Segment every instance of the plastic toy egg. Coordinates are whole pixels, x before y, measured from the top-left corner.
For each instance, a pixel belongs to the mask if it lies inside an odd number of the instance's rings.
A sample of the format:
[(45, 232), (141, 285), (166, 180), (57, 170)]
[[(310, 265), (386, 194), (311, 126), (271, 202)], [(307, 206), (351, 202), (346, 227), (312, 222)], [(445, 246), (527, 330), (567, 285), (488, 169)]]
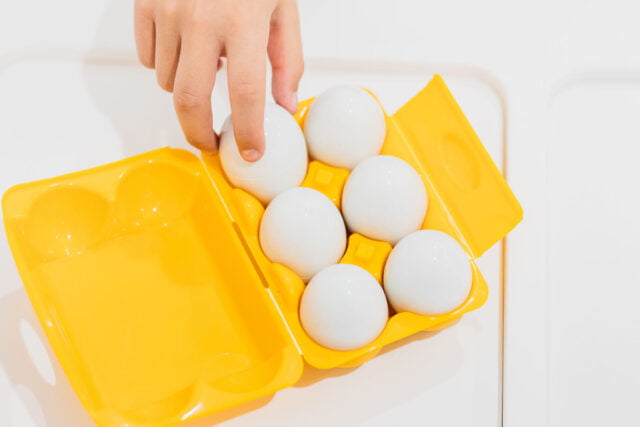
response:
[(424, 315), (437, 315), (447, 313), (459, 307), (466, 299), (470, 292), (472, 279), (471, 268), (468, 255), (456, 240), (445, 233), (434, 230), (421, 230), (406, 236), (394, 247), (387, 260), (384, 272), (384, 290), (391, 305), (397, 312), (408, 311)]
[(300, 317), (303, 328), (312, 339), (322, 346), (336, 350), (352, 350), (365, 346), (376, 338), (385, 327), (388, 317), (388, 305), (382, 288), (372, 275), (360, 267), (349, 264), (335, 264), (324, 269), (314, 276), (305, 289), (300, 304)]
[(364, 235), (372, 239), (385, 241), (395, 244), (403, 237), (420, 228), (425, 216), (427, 208), (427, 194), (420, 176), (408, 163), (396, 157), (390, 156), (375, 156), (360, 163), (352, 172), (345, 185), (342, 197), (342, 209), (346, 223), (350, 230)]
[(289, 268), (306, 281), (323, 268), (338, 262), (344, 253), (347, 239), (345, 225), (337, 208), (324, 194), (312, 189), (300, 187), (285, 191), (272, 200), (265, 210), (260, 226), (259, 239), (263, 252), (273, 262), (280, 263)]
[(234, 186), (245, 190), (257, 197), (262, 203), (267, 203), (280, 193), (288, 189), (298, 186), (304, 179), (308, 163), (306, 145), (302, 131), (293, 117), (284, 109), (276, 104), (268, 103), (265, 107), (264, 125), (265, 147), (263, 156), (257, 162), (248, 162), (242, 158), (236, 144), (233, 130), (232, 115), (227, 118), (221, 130), (220, 145), (220, 157), (225, 174)]
[(304, 131), (311, 157), (332, 166), (341, 167), (351, 170), (360, 162), (365, 159), (379, 154), (386, 135), (385, 116), (378, 102), (365, 90), (355, 86), (336, 86), (324, 92), (314, 100), (306, 117), (304, 127)]

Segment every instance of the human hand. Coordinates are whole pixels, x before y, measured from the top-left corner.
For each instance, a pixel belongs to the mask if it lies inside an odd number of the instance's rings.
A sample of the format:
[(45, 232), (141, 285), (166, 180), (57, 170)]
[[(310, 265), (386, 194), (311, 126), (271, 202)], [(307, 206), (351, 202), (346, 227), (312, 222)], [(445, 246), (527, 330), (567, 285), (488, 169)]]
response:
[(139, 59), (144, 66), (155, 69), (159, 86), (173, 94), (174, 106), (186, 139), (195, 147), (212, 153), (217, 151), (217, 136), (214, 131), (211, 104), (211, 95), (222, 56), (227, 58), (229, 93), (234, 123), (234, 133), (242, 157), (248, 161), (258, 161), (264, 150), (264, 136), (263, 125), (265, 98), (267, 53), (272, 67), (272, 90), (275, 101), (293, 114), (297, 109), (297, 87), (303, 72), (303, 64), (297, 6), (295, 0), (135, 0), (135, 36)]

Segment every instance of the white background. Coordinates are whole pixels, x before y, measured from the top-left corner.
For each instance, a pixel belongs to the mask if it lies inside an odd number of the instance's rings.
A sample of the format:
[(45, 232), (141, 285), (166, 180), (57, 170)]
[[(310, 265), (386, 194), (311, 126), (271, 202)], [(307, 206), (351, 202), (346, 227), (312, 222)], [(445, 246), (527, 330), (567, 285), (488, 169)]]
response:
[[(303, 95), (313, 94), (335, 81), (369, 82), (392, 111), (435, 72), (441, 72), (498, 164), (504, 159), (509, 181), (525, 210), (525, 220), (509, 237), (503, 263), (498, 245), (479, 262), (492, 291), (488, 304), (453, 327), (432, 337), (421, 336), (403, 343), (356, 370), (308, 371), (299, 386), (194, 424), (203, 426), (225, 421), (229, 425), (304, 425), (567, 426), (640, 426), (640, 416), (635, 408), (640, 398), (640, 315), (636, 304), (640, 296), (638, 196), (640, 140), (640, 6), (634, 1), (575, 0), (526, 2), (502, 1), (325, 1), (301, 1), (302, 34), (310, 70), (302, 85)], [(155, 87), (152, 73), (133, 65), (132, 4), (123, 1), (37, 0), (14, 2), (0, 1), (0, 191), (21, 182), (103, 163), (162, 145), (183, 146), (171, 109), (171, 98)], [(40, 332), (2, 235), (0, 239), (0, 425), (91, 426), (54, 360), (47, 363), (49, 348), (37, 345)], [(343, 72), (329, 73), (326, 64), (341, 64)], [(398, 70), (371, 73), (377, 67)], [(224, 111), (223, 91), (218, 101)]]

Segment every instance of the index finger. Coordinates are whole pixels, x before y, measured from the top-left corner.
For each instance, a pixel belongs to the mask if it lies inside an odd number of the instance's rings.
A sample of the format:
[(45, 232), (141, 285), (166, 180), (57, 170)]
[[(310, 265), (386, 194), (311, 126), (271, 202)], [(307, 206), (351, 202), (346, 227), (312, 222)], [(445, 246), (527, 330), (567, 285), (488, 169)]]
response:
[(268, 36), (266, 27), (263, 31), (251, 32), (247, 34), (237, 35), (230, 40), (226, 47), (229, 92), (234, 128), (234, 135), (241, 155), (245, 160), (253, 162), (259, 160), (264, 151), (264, 118), (266, 83), (266, 51)]
[(193, 33), (184, 35), (182, 49), (176, 72), (174, 87), (174, 105), (184, 134), (190, 144), (206, 152), (214, 153), (217, 149), (217, 137), (213, 128), (213, 123), (211, 103), (211, 95), (214, 87), (220, 49), (216, 46), (212, 46), (211, 41), (199, 33)]

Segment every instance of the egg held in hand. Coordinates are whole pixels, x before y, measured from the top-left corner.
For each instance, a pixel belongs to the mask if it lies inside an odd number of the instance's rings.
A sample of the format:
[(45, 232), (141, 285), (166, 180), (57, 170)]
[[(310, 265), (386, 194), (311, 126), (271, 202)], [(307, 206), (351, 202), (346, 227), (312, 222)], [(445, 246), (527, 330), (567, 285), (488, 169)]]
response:
[(242, 158), (237, 146), (233, 130), (233, 120), (232, 115), (227, 118), (222, 128), (220, 138), (220, 156), (223, 169), (230, 182), (236, 187), (243, 189), (255, 196), (263, 203), (267, 203), (280, 193), (288, 189), (298, 186), (303, 180), (307, 171), (308, 159), (306, 145), (302, 131), (293, 117), (283, 108), (276, 104), (268, 103), (265, 107), (264, 126), (265, 144), (263, 156), (257, 162), (248, 162)]
[(344, 351), (357, 349), (368, 344), (381, 334), (388, 319), (388, 305), (382, 288), (372, 275), (360, 267), (349, 264), (335, 264), (322, 270), (311, 279), (302, 296), (300, 304), (300, 319), (305, 332), (318, 344), (331, 349)]
[(347, 225), (352, 232), (359, 233), (372, 239), (386, 241), (394, 244), (408, 234), (419, 229), (425, 217), (428, 203), (426, 191), (421, 178), (415, 170), (406, 162), (396, 157), (390, 156), (375, 156), (362, 162), (353, 170), (344, 187), (342, 198), (342, 210)]
[(385, 139), (386, 133), (385, 116), (378, 102), (365, 90), (355, 86), (337, 86), (327, 90), (314, 100), (305, 119), (304, 132), (311, 157), (332, 166), (352, 169), (360, 162), (365, 159), (379, 154)]
[(468, 255), (456, 240), (445, 233), (434, 230), (420, 230), (405, 237), (392, 249), (385, 266), (383, 282), (384, 290), (391, 305), (397, 312), (408, 311), (424, 315), (437, 315), (449, 312), (460, 306), (467, 298), (471, 289), (472, 273)]
[(281, 263), (293, 271), (306, 281), (323, 268), (338, 262), (345, 252), (347, 237), (344, 222), (336, 206), (323, 194), (313, 189), (298, 187), (286, 191), (275, 197), (267, 207), (261, 220), (259, 238), (263, 252), (273, 262)]

